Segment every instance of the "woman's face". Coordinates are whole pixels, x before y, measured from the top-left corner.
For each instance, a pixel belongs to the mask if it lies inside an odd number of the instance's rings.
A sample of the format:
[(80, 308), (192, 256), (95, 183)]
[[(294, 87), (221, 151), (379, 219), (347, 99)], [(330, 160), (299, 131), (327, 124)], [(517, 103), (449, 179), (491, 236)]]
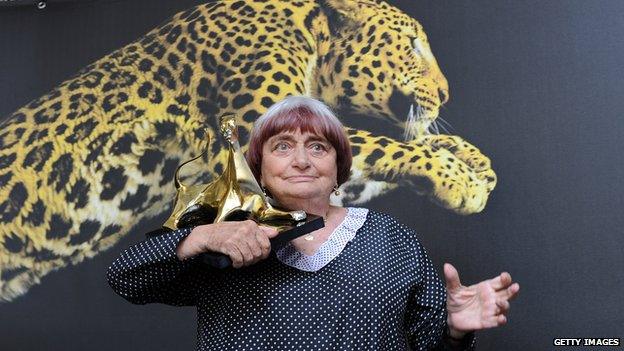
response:
[(328, 199), (337, 181), (336, 151), (331, 144), (322, 136), (298, 130), (294, 132), (283, 132), (273, 136), (264, 143), (262, 151), (261, 176), (261, 182), (278, 202), (297, 200)]

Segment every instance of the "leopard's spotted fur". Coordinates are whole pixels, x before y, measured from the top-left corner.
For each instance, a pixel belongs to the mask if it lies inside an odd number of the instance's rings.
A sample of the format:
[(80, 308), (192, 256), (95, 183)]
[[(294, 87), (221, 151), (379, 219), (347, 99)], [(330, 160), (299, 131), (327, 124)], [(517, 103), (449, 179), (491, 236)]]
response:
[[(21, 294), (51, 270), (78, 262), (112, 246), (140, 220), (166, 213), (173, 195), (172, 174), (178, 164), (199, 151), (204, 126), (216, 135), (216, 115), (232, 111), (240, 116), (241, 140), (246, 140), (252, 122), (275, 102), (290, 94), (304, 94), (318, 97), (344, 116), (360, 116), (346, 120), (354, 152), (353, 177), (343, 188), (342, 201), (357, 203), (399, 186), (410, 185), (448, 209), (465, 214), (482, 210), (497, 180), (487, 157), (458, 136), (428, 135), (424, 132), (448, 97), (448, 85), (431, 52), (420, 23), (384, 1), (311, 0), (235, 1), (221, 0), (184, 11), (140, 39), (95, 62), (47, 94), (18, 110), (0, 124), (0, 300), (10, 300)], [(356, 127), (380, 124), (386, 133), (407, 128), (415, 138), (404, 142)], [(419, 107), (423, 117), (405, 127), (403, 113), (398, 114), (395, 107), (412, 105)], [(223, 156), (215, 142), (215, 157), (210, 160), (210, 174), (221, 172)]]

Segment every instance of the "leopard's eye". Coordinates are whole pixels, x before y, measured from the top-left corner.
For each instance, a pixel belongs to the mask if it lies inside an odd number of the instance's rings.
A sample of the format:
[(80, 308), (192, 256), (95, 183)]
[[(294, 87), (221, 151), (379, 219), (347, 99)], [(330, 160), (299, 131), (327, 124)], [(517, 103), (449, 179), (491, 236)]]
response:
[(410, 40), (412, 48), (418, 55), (422, 55), (423, 50), (422, 49), (422, 44), (421, 40), (417, 37), (411, 37)]

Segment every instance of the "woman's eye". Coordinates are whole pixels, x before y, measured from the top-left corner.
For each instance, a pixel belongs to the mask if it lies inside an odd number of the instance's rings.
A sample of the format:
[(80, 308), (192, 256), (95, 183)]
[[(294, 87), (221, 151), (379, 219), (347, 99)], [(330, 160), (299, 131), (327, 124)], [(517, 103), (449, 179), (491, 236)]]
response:
[(275, 147), (275, 150), (280, 151), (287, 151), (289, 149), (289, 145), (287, 143), (281, 142), (282, 143), (278, 143)]
[(326, 151), (327, 149), (324, 144), (316, 143), (311, 146), (312, 151), (316, 153), (320, 153)]

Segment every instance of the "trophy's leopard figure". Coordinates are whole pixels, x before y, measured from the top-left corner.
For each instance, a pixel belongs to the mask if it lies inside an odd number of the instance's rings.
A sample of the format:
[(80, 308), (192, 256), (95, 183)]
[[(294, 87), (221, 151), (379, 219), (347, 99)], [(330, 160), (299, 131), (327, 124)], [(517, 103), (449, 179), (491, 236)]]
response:
[[(208, 127), (213, 141), (218, 138), (217, 116), (230, 111), (239, 115), (241, 141), (246, 142), (252, 124), (270, 105), (290, 94), (310, 95), (322, 100), (343, 116), (357, 117), (344, 120), (353, 145), (354, 161), (351, 181), (344, 185), (340, 201), (359, 203), (399, 186), (411, 186), (448, 209), (464, 214), (481, 211), (497, 181), (488, 158), (459, 136), (431, 135), (425, 132), (449, 97), (447, 83), (431, 52), (421, 24), (383, 0), (221, 1), (201, 5), (180, 13), (136, 41), (95, 62), (45, 95), (20, 109), (0, 123), (0, 300), (8, 301), (21, 294), (52, 270), (82, 261), (112, 246), (139, 221), (168, 213), (173, 197), (173, 173), (178, 164), (198, 153), (205, 138), (202, 128)], [(223, 170), (223, 152), (216, 142), (207, 172), (215, 175)], [(404, 121), (409, 105), (418, 108), (420, 118)], [(383, 126), (382, 133), (356, 129), (366, 124)], [(400, 134), (404, 129), (409, 137), (407, 141), (394, 140), (388, 133)]]

